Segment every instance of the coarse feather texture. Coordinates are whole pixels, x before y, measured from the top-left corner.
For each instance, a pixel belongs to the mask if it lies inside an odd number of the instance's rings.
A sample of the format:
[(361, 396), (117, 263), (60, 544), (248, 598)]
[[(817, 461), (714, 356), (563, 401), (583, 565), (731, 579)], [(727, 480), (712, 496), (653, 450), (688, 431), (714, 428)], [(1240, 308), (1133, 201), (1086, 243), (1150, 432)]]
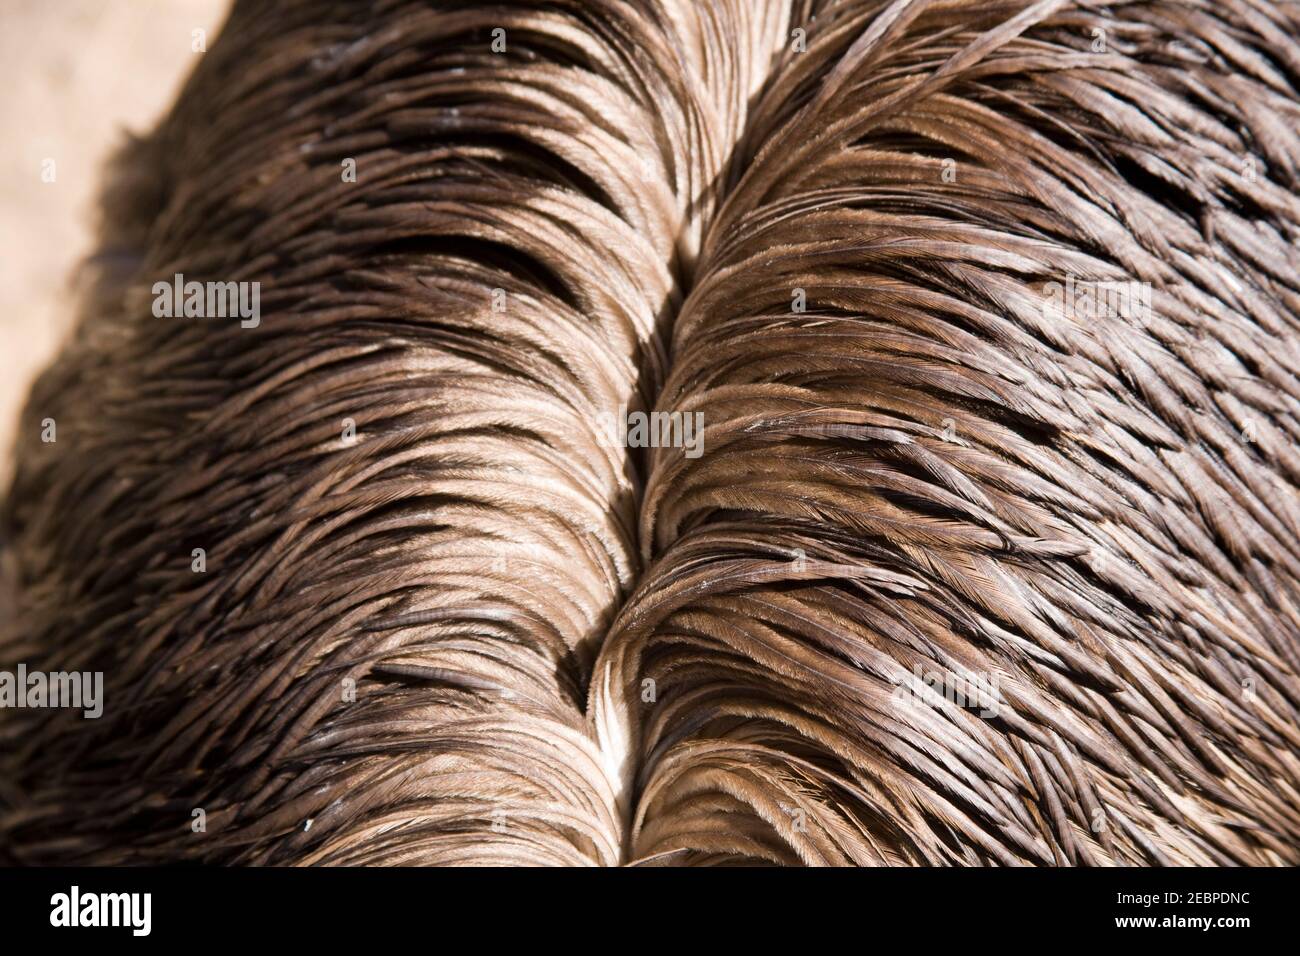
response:
[[(596, 646), (636, 576), (636, 486), (622, 454), (596, 433), (599, 409), (646, 405), (663, 377), (657, 330), (679, 295), (673, 271), (689, 264), (722, 160), (739, 134), (745, 99), (785, 24), (740, 2), (706, 7), (590, 2), (432, 8), (428, 3), (241, 3), (161, 128), (122, 156), (118, 191), (110, 192), (104, 275), (77, 340), (33, 392), (30, 413), (58, 421), (58, 441), (24, 446), (6, 517), (23, 584), (17, 633), (3, 644), (4, 658), (106, 673), (106, 715), (6, 713), (4, 775), (14, 792), (0, 834), (17, 860), (581, 864), (618, 862), (623, 828), (605, 758), (587, 733), (582, 704)], [(261, 281), (261, 325), (154, 318), (147, 290), (178, 272), (190, 279)], [(490, 30), (506, 30), (507, 50), (492, 52)], [(206, 550), (206, 571), (192, 572), (192, 549)]]
[[(597, 662), (626, 690), (608, 705), (632, 716), (640, 766), (629, 850), (633, 859), (828, 864), (1271, 864), (1300, 862), (1300, 576), (1298, 347), (1300, 58), (1294, 11), (1257, 3), (864, 3), (825, 4), (802, 57), (791, 56), (753, 109), (743, 174), (709, 227), (693, 287), (673, 326), (672, 368), (657, 407), (704, 413), (706, 454), (692, 461), (678, 449), (655, 450), (641, 513), (641, 548), (649, 569)], [(1151, 283), (1149, 315), (1080, 315), (1051, 303), (1044, 285), (1068, 279)], [(997, 715), (900, 699), (898, 688), (924, 673), (989, 679), (1000, 695)], [(644, 680), (654, 680), (654, 706), (636, 698)]]
[[(542, 0), (502, 3), (241, 2), (161, 127), (123, 152), (105, 200), (105, 242), (77, 338), (33, 390), (2, 525), (17, 603), (0, 663), (105, 672), (105, 714), (0, 710), (0, 852), (16, 862), (348, 864), (1294, 864), (1300, 862), (1300, 41), (1300, 12), (1260, 0), (1045, 0)], [(179, 272), (188, 279), (261, 282), (262, 323), (153, 317), (149, 288)], [(703, 415), (704, 451), (611, 448), (599, 423), (617, 408)], [(1140, 315), (1074, 307), (1049, 289), (1134, 282), (1151, 291)], [(996, 707), (941, 705), (907, 692), (922, 674), (995, 686)], [(44, 417), (58, 421), (57, 443), (38, 440)]]

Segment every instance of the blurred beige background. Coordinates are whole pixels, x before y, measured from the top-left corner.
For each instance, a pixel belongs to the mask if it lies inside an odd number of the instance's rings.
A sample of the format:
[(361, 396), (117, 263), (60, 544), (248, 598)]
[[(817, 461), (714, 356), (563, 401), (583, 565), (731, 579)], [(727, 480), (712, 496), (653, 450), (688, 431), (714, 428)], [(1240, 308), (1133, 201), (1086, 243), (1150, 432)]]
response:
[[(0, 0), (0, 59), (10, 76), (0, 92), (0, 162), (8, 173), (0, 181), (0, 488), (7, 484), (12, 446), (21, 407), (34, 376), (50, 361), (75, 318), (70, 279), (77, 263), (92, 251), (95, 202), (100, 186), (102, 167), (126, 131), (143, 132), (151, 128), (171, 102), (201, 52), (192, 52), (192, 30), (205, 29), (208, 47), (215, 38), (230, 0)], [(55, 182), (42, 182), (43, 162), (54, 159)]]

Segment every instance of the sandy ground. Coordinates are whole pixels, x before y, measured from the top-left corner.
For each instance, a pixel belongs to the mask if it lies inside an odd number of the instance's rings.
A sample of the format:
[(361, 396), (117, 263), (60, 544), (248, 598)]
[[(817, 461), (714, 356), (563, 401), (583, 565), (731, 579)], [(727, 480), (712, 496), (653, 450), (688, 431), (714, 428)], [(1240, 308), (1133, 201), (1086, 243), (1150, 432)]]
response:
[[(92, 250), (95, 200), (100, 187), (102, 166), (127, 131), (149, 130), (170, 103), (201, 52), (192, 51), (192, 30), (203, 29), (209, 47), (219, 29), (229, 0), (0, 0), (0, 58), (10, 78), (0, 93), (0, 162), (7, 173), (0, 182), (0, 483), (7, 484), (13, 439), (18, 428), (39, 428), (39, 415), (32, 421), (18, 421), (31, 380), (50, 361), (75, 318), (70, 280), (76, 264)], [(42, 176), (52, 158), (54, 182), (44, 182)]]

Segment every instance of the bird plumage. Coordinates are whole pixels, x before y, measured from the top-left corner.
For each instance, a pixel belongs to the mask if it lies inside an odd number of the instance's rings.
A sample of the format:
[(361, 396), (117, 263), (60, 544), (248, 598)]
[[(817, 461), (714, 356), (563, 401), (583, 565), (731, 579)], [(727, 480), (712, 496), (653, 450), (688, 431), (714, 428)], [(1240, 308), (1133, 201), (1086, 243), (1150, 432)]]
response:
[[(1154, 3), (667, 0), (514, 3), (489, 7), (242, 1), (158, 131), (126, 148), (106, 195), (105, 260), (75, 340), (34, 389), (26, 417), (59, 421), (56, 444), (25, 438), (3, 517), (18, 586), (18, 611), (0, 659), (105, 672), (105, 715), (1, 713), (0, 844), (15, 861), (419, 864), (1293, 864), (1300, 861), (1300, 455), (1300, 259), (1300, 21), (1288, 7), (1245, 0), (1158, 0)], [(152, 317), (148, 284), (171, 274), (262, 282), (262, 326)], [(614, 408), (704, 415), (703, 450), (609, 447), (597, 422)], [(926, 695), (936, 685), (995, 688), (976, 707)]]

